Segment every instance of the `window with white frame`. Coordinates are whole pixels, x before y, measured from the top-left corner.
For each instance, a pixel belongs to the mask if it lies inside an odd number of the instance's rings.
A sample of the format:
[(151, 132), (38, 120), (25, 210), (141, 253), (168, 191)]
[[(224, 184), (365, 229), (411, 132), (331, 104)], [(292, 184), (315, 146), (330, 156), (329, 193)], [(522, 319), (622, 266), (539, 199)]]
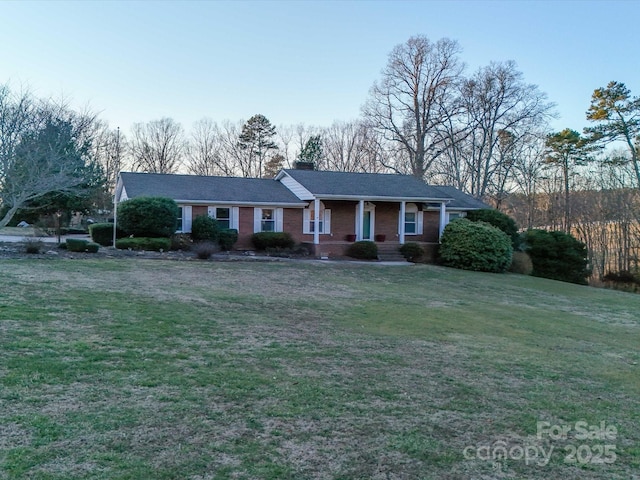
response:
[(318, 228), (318, 234), (330, 234), (331, 230), (331, 210), (325, 208), (324, 203), (320, 201), (319, 210), (319, 214), (317, 220), (315, 209), (314, 202), (311, 202), (308, 207), (303, 210), (303, 233), (307, 234), (311, 234), (315, 233), (315, 229)]
[(210, 207), (208, 211), (210, 217), (216, 219), (220, 228), (227, 229), (232, 228), (231, 215), (232, 209), (228, 207)]
[(263, 232), (283, 232), (283, 208), (258, 208), (257, 206), (254, 210), (254, 233)]
[(183, 230), (183, 208), (184, 207), (180, 206), (178, 208), (179, 213), (177, 219), (177, 225), (176, 232), (182, 232)]
[(408, 203), (405, 205), (404, 224), (404, 231), (405, 235), (417, 235), (422, 234), (422, 220), (423, 212), (419, 210), (416, 204), (412, 203)]
[(275, 209), (262, 209), (261, 216), (261, 230), (259, 231), (266, 232), (274, 232), (276, 229), (276, 220)]

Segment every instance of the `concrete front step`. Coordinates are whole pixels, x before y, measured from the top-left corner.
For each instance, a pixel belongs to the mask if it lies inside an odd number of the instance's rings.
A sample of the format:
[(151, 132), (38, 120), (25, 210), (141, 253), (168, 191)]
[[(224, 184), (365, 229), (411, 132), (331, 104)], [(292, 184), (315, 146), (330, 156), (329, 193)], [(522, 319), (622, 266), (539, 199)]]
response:
[(384, 261), (406, 261), (402, 254), (399, 251), (400, 244), (390, 243), (385, 244), (383, 243), (378, 243), (378, 256), (379, 260)]

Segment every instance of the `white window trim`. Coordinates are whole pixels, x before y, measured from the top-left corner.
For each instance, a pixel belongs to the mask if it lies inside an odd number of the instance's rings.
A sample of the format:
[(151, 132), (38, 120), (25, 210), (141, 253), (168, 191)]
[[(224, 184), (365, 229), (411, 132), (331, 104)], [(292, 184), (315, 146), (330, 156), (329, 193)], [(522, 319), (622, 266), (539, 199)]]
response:
[(209, 206), (207, 210), (210, 217), (216, 219), (216, 209), (221, 208), (228, 208), (230, 217), (229, 220), (229, 228), (232, 229), (239, 230), (239, 207), (224, 205), (213, 205)]
[[(322, 235), (331, 235), (331, 209), (324, 208), (324, 204), (320, 201), (320, 222), (322, 226), (318, 233)], [(312, 201), (307, 208), (303, 209), (303, 234), (314, 234), (314, 231), (311, 230), (311, 213), (314, 208), (314, 204)]]
[(192, 206), (188, 205), (178, 205), (182, 212), (182, 229), (175, 232), (177, 233), (190, 233), (192, 225)]
[(405, 236), (417, 236), (423, 234), (423, 212), (419, 209), (415, 203), (407, 203), (405, 207), (405, 218), (407, 213), (416, 213), (416, 231), (412, 233), (406, 230), (406, 218), (399, 219), (404, 223), (404, 232)]
[[(274, 208), (264, 208), (267, 210), (274, 210), (274, 232), (283, 232), (283, 208)], [(258, 233), (262, 232), (262, 214), (263, 208), (255, 207), (254, 210), (254, 233)]]

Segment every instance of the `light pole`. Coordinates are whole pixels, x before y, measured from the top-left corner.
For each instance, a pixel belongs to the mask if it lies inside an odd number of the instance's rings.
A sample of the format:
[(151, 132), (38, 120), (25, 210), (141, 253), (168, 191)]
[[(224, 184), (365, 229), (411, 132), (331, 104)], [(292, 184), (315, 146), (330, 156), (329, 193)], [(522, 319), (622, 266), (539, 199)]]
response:
[(55, 214), (56, 218), (57, 230), (57, 244), (60, 245), (61, 241), (61, 220), (62, 212), (58, 210)]

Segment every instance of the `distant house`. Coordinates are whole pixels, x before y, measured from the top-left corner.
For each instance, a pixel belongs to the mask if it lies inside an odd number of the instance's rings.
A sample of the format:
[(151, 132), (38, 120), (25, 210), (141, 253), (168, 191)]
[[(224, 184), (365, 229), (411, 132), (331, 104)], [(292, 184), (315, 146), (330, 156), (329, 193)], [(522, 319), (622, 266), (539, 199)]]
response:
[(428, 185), (414, 177), (405, 175), (334, 172), (299, 169), (284, 169), (274, 179), (158, 174), (121, 172), (117, 180), (116, 203), (139, 196), (162, 196), (174, 199), (180, 207), (179, 232), (190, 233), (192, 220), (199, 215), (208, 215), (216, 219), (223, 227), (237, 229), (239, 237), (235, 249), (251, 249), (251, 234), (264, 231), (289, 232), (296, 241), (308, 243), (317, 254), (341, 255), (353, 240), (366, 240), (395, 245), (418, 241), (426, 246), (437, 244), (445, 226), (453, 218), (466, 215), (468, 211), (488, 207), (483, 203), (453, 187)]

